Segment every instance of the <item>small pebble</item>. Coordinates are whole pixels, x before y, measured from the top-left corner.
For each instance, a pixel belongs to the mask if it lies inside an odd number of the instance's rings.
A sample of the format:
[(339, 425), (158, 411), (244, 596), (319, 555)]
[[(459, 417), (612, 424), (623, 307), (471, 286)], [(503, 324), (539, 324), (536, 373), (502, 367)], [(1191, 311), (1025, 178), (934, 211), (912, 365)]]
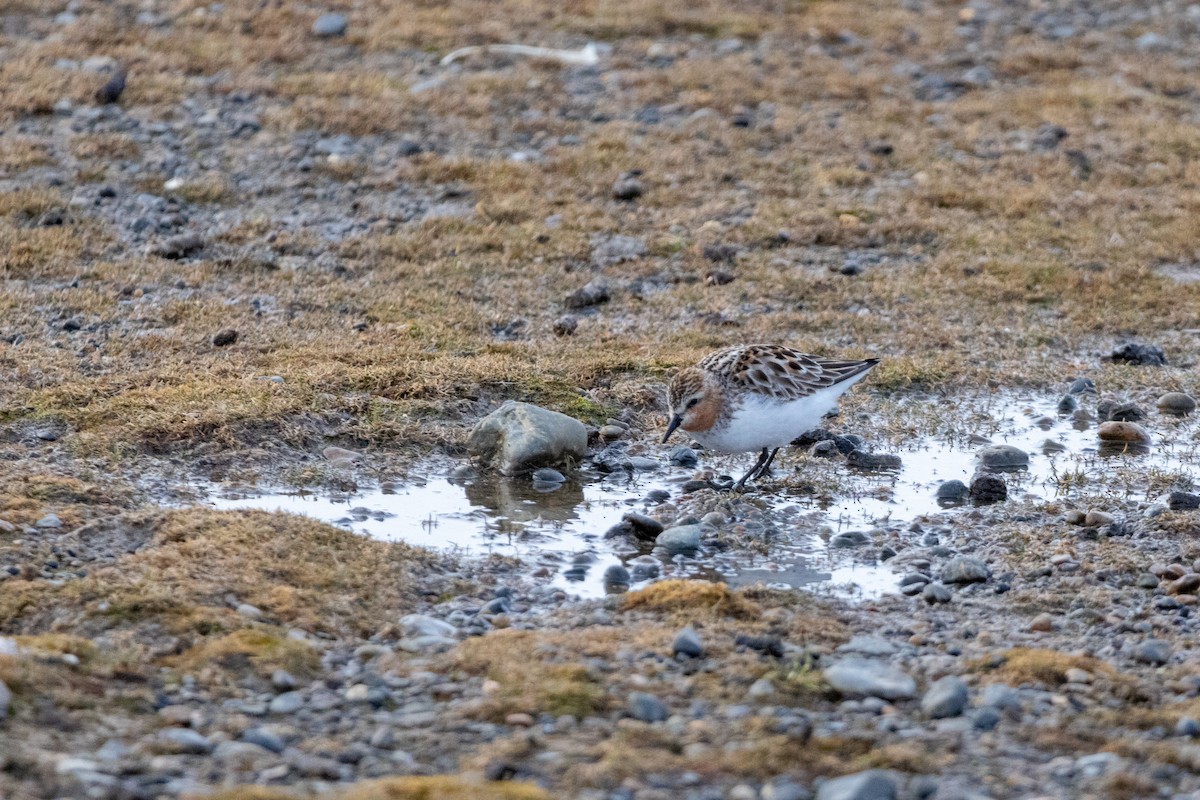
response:
[(220, 331), (213, 335), (212, 340), (212, 344), (217, 347), (227, 347), (237, 342), (239, 335), (236, 330), (229, 328)]
[(339, 37), (345, 34), (348, 24), (346, 16), (339, 13), (326, 13), (318, 17), (314, 22), (311, 28), (313, 35), (324, 38)]

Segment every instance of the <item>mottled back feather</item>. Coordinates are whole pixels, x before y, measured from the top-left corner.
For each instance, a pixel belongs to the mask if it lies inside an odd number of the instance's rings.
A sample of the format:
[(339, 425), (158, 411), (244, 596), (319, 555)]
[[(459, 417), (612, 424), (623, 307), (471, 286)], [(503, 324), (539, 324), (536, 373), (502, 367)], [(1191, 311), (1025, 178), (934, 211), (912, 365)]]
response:
[(821, 389), (830, 387), (861, 374), (877, 364), (879, 359), (855, 360), (827, 359), (802, 353), (780, 345), (758, 344), (728, 348), (712, 353), (697, 364), (698, 368), (715, 375), (735, 388), (782, 400), (794, 400), (806, 397)]

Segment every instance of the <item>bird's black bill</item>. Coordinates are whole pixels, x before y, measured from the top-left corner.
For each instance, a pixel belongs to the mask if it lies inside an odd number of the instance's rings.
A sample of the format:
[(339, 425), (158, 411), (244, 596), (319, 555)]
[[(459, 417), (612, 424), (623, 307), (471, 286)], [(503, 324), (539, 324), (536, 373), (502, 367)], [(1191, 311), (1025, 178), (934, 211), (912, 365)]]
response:
[(665, 444), (676, 429), (681, 425), (683, 420), (680, 415), (674, 415), (671, 420), (662, 441)]

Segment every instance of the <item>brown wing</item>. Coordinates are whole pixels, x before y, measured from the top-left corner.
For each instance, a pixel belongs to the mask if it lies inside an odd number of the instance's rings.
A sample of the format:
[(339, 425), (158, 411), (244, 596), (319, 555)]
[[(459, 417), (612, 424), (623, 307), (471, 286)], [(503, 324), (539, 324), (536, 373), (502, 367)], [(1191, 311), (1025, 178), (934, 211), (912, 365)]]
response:
[(808, 396), (819, 390), (833, 386), (863, 373), (878, 363), (878, 359), (858, 360), (827, 359), (803, 353), (783, 346), (762, 344), (731, 348), (713, 353), (699, 363), (697, 367), (720, 374), (737, 387), (779, 399), (792, 400)]

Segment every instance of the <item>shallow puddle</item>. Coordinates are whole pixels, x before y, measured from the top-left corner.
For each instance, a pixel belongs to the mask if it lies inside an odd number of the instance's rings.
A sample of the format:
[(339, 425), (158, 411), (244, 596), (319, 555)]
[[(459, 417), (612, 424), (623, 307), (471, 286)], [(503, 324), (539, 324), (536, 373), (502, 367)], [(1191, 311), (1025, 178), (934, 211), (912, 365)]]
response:
[[(252, 508), (305, 514), (369, 536), (476, 555), (496, 554), (519, 557), (531, 572), (548, 576), (569, 593), (591, 598), (605, 593), (603, 575), (609, 566), (622, 563), (633, 573), (635, 586), (654, 577), (691, 576), (726, 580), (735, 585), (758, 582), (808, 588), (868, 599), (895, 589), (896, 577), (888, 566), (876, 562), (876, 547), (832, 548), (826, 543), (830, 532), (901, 526), (929, 515), (963, 513), (938, 506), (935, 490), (944, 481), (955, 479), (968, 483), (976, 470), (982, 435), (995, 444), (1011, 444), (1031, 454), (1029, 468), (1006, 474), (1010, 499), (1048, 499), (1080, 495), (1146, 499), (1165, 490), (1172, 481), (1186, 482), (1189, 470), (1197, 463), (1196, 422), (1152, 414), (1145, 425), (1155, 433), (1155, 443), (1146, 453), (1101, 452), (1094, 421), (1057, 413), (1055, 398), (1006, 396), (957, 405), (951, 423), (925, 419), (929, 434), (891, 434), (895, 445), (887, 448), (883, 432), (874, 450), (896, 452), (904, 462), (899, 471), (875, 473), (854, 470), (840, 458), (800, 467), (835, 475), (840, 488), (833, 502), (824, 503), (774, 484), (750, 497), (765, 510), (779, 533), (763, 541), (756, 554), (739, 547), (691, 558), (660, 559), (619, 540), (606, 540), (603, 535), (629, 510), (649, 512), (656, 504), (644, 498), (654, 490), (668, 490), (673, 500), (694, 470), (669, 466), (663, 456), (660, 470), (607, 476), (587, 473), (553, 491), (538, 491), (529, 480), (481, 476), (460, 481), (442, 477), (345, 495), (286, 492), (248, 492), (210, 486), (209, 503), (223, 509)], [(702, 463), (733, 474), (747, 467), (752, 457), (703, 459)], [(1080, 405), (1094, 409), (1095, 397), (1084, 395)]]

